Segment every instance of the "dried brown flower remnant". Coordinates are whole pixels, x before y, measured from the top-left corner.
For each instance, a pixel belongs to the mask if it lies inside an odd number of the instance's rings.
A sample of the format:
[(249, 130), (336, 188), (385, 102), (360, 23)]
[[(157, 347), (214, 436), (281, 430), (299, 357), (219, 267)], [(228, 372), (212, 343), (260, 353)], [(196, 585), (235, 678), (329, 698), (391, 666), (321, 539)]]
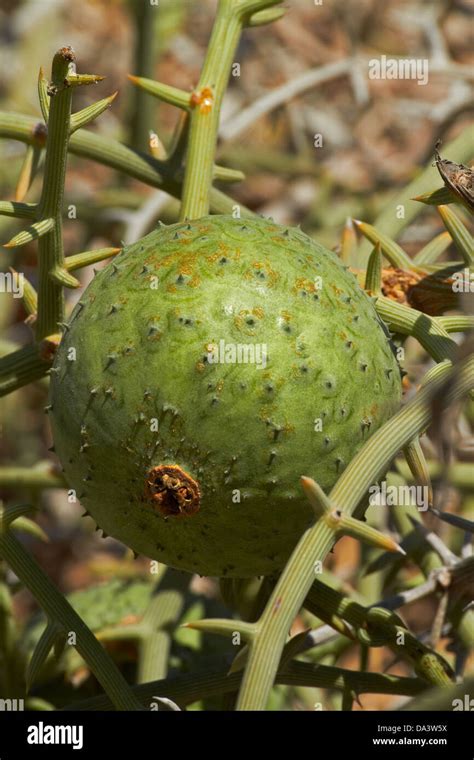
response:
[(432, 316), (439, 315), (450, 309), (456, 308), (458, 304), (458, 296), (453, 290), (451, 277), (445, 275), (441, 272), (433, 274), (421, 271), (406, 270), (390, 267), (382, 270), (382, 294), (402, 304), (410, 306)]
[(412, 271), (408, 271), (398, 268), (391, 267), (382, 270), (382, 291), (385, 296), (400, 303), (405, 304), (409, 303), (408, 295), (411, 290), (421, 279), (421, 275)]
[(174, 516), (191, 516), (200, 509), (200, 490), (197, 482), (177, 465), (162, 465), (152, 468), (147, 477), (145, 498), (152, 502), (155, 509), (165, 517)]

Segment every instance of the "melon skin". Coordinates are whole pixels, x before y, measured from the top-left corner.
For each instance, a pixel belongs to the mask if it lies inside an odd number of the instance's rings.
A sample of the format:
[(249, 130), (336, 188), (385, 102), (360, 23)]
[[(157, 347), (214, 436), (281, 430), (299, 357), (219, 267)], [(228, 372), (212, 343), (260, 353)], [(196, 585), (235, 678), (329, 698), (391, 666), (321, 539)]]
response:
[[(237, 577), (273, 574), (282, 569), (299, 538), (315, 519), (298, 482), (301, 475), (313, 477), (327, 493), (368, 437), (399, 408), (401, 397), (400, 372), (387, 331), (369, 298), (336, 256), (297, 229), (288, 229), (265, 219), (243, 220), (212, 216), (159, 228), (126, 249), (97, 274), (76, 305), (56, 355), (51, 379), (50, 410), (55, 448), (71, 488), (102, 529), (137, 552), (180, 569), (207, 575)], [(162, 513), (150, 496), (150, 473), (166, 465), (178, 468), (198, 486), (199, 498), (193, 512)], [(225, 350), (217, 357), (213, 345)]]

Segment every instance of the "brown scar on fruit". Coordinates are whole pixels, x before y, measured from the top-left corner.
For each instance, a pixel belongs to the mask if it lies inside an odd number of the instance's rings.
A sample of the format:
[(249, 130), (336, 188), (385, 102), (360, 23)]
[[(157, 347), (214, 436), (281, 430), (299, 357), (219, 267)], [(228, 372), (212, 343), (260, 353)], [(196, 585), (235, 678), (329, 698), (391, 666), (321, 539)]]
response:
[(309, 293), (317, 292), (318, 288), (315, 282), (308, 279), (302, 278), (297, 278), (292, 289), (292, 293), (298, 293), (303, 290)]
[(187, 473), (177, 465), (159, 465), (148, 472), (145, 484), (145, 499), (150, 502), (155, 510), (165, 517), (175, 516), (191, 516), (199, 510), (201, 495), (198, 483)]

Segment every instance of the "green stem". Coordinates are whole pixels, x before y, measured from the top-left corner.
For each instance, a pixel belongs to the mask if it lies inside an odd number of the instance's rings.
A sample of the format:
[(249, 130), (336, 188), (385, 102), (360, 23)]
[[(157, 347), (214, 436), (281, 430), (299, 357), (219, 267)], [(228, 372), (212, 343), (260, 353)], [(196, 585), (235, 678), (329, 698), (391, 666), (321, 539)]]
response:
[(416, 338), (425, 349), (436, 361), (440, 362), (446, 359), (453, 359), (457, 352), (457, 344), (448, 334), (442, 325), (438, 323), (437, 319), (429, 316), (413, 308), (406, 306), (384, 296), (379, 296), (374, 304), (378, 313), (393, 331), (406, 335), (410, 335)]
[(138, 710), (140, 706), (122, 675), (112, 660), (80, 617), (11, 532), (8, 530), (0, 534), (0, 554), (6, 561), (17, 576), (33, 595), (45, 612), (49, 620), (59, 623), (66, 633), (74, 632), (76, 636), (76, 648), (103, 687), (115, 707), (120, 710)]
[[(143, 77), (149, 78), (153, 77), (156, 57), (156, 29), (155, 18), (160, 12), (160, 7), (149, 2), (139, 3), (133, 1), (130, 6), (135, 28), (134, 63), (134, 74)], [(156, 111), (156, 102), (143, 91), (139, 87), (133, 88), (131, 108), (131, 143), (137, 150), (146, 151), (148, 147), (150, 129), (154, 128), (154, 118)]]
[(12, 675), (15, 673), (16, 647), (15, 645), (18, 634), (17, 627), (13, 615), (13, 609), (11, 592), (6, 579), (6, 566), (0, 565), (0, 659), (2, 663), (2, 672), (0, 678), (0, 687), (5, 695), (11, 695), (14, 688)]
[[(350, 688), (357, 694), (372, 693), (410, 695), (417, 695), (426, 691), (427, 685), (420, 679), (373, 673), (365, 673), (317, 664), (295, 661), (286, 666), (276, 677), (276, 683), (288, 685), (342, 690)], [(208, 670), (204, 673), (185, 674), (133, 687), (133, 694), (147, 708), (156, 696), (165, 696), (183, 707), (199, 700), (230, 693), (237, 690), (242, 676), (241, 672), (229, 674), (227, 670)], [(114, 707), (106, 697), (100, 696), (69, 705), (65, 710), (96, 711), (110, 710)]]
[(221, 106), (243, 25), (250, 15), (280, 2), (280, 0), (255, 0), (251, 2), (247, 0), (220, 0), (215, 21), (198, 85), (194, 94), (196, 100), (190, 114), (190, 130), (180, 216), (181, 220), (198, 218), (209, 213), (211, 200), (210, 193), (213, 177), (213, 172)]
[(55, 488), (65, 489), (67, 485), (62, 474), (54, 471), (51, 462), (46, 462), (43, 466), (40, 464), (33, 467), (20, 467), (16, 466), (8, 467), (0, 467), (0, 488), (30, 488), (34, 489)]
[(0, 397), (8, 394), (27, 384), (43, 377), (47, 372), (51, 366), (51, 362), (41, 357), (37, 344), (29, 344), (6, 356), (0, 358)]
[(436, 318), (437, 324), (447, 332), (449, 333), (462, 332), (474, 329), (474, 316), (464, 315), (456, 315), (452, 316), (441, 316)]
[[(304, 603), (305, 608), (322, 620), (330, 623), (331, 615), (337, 615), (346, 621), (356, 630), (369, 626), (369, 630), (375, 632), (375, 639), (367, 633), (367, 644), (376, 646), (383, 645), (390, 647), (395, 654), (407, 660), (415, 669), (417, 673), (433, 684), (449, 683), (453, 682), (447, 673), (447, 663), (433, 650), (419, 641), (406, 627), (401, 626), (400, 620), (388, 610), (378, 605), (374, 607), (365, 607), (342, 593), (325, 585), (316, 579), (313, 583)], [(426, 668), (427, 660), (432, 667)]]
[(202, 99), (208, 93), (209, 105), (204, 101), (200, 104), (196, 104), (190, 115), (191, 120), (180, 219), (194, 219), (208, 214), (210, 209), (210, 195), (221, 104), (227, 83), (236, 48), (240, 38), (242, 24), (235, 12), (233, 0), (220, 0), (208, 50), (197, 88), (197, 92)]
[[(174, 176), (175, 167), (168, 166), (167, 162), (158, 160), (127, 147), (117, 141), (80, 128), (69, 139), (69, 152), (107, 166), (152, 186), (163, 190), (179, 200), (182, 192), (182, 182)], [(38, 121), (32, 117), (17, 113), (0, 112), (0, 136), (21, 141), (30, 144), (36, 144), (38, 139), (35, 131), (38, 126)], [(219, 190), (212, 188), (210, 195), (211, 211), (217, 214), (230, 214), (236, 202)], [(241, 217), (252, 217), (256, 215), (240, 203)]]
[(36, 336), (38, 340), (58, 331), (58, 322), (64, 321), (64, 299), (63, 288), (49, 276), (54, 267), (63, 267), (64, 257), (62, 226), (62, 208), (67, 158), (72, 98), (72, 88), (63, 85), (74, 64), (74, 56), (70, 48), (62, 48), (55, 54), (52, 65), (51, 100), (49, 112), (45, 165), (42, 194), (38, 209), (38, 219), (54, 218), (54, 226), (52, 230), (40, 238), (38, 243), (39, 253), (38, 313), (36, 327)]
[[(472, 464), (467, 462), (455, 462), (447, 467), (436, 461), (430, 459), (427, 463), (429, 477), (433, 479), (440, 478), (445, 478), (450, 484), (456, 488), (469, 492), (473, 490)], [(402, 476), (410, 482), (414, 482), (415, 479), (408, 466), (403, 460), (397, 460), (397, 468)]]
[(143, 618), (141, 625), (144, 631), (140, 646), (137, 681), (141, 683), (166, 677), (169, 656), (172, 640), (172, 634), (183, 611), (186, 593), (190, 578), (187, 574), (167, 568), (151, 600)]
[[(426, 578), (433, 572), (443, 567), (443, 562), (438, 554), (420, 531), (416, 530), (417, 523), (422, 523), (419, 511), (412, 504), (395, 509), (393, 513), (393, 519), (400, 534), (404, 537), (408, 555), (415, 561), (422, 571)], [(454, 606), (447, 614), (465, 648), (469, 650), (473, 648), (474, 613), (471, 608), (460, 613)]]
[(11, 201), (0, 201), (0, 214), (5, 216), (31, 219), (35, 219), (37, 207), (36, 203), (26, 203)]

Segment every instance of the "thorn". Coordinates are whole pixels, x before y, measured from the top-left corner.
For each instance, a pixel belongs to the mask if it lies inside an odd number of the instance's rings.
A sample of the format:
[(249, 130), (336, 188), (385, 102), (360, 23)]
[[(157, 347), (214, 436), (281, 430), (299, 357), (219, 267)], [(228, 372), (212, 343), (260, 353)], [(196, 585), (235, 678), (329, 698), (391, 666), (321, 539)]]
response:
[(107, 77), (93, 74), (81, 74), (81, 75), (70, 73), (67, 77), (65, 81), (66, 86), (70, 86), (74, 87), (92, 84), (96, 84), (101, 81), (102, 81)]
[(311, 478), (305, 476), (301, 476), (300, 480), (306, 496), (312, 507), (316, 517), (318, 519), (324, 515), (327, 511), (331, 509), (331, 502), (319, 485)]
[(107, 361), (104, 369), (108, 369), (111, 365), (115, 363), (117, 359), (117, 354), (111, 354), (106, 357), (107, 359)]
[(326, 517), (326, 521), (337, 533), (350, 536), (364, 542), (390, 552), (397, 552), (406, 557), (406, 553), (402, 547), (390, 537), (385, 535), (376, 529), (361, 521), (337, 509), (333, 509)]
[(48, 218), (34, 223), (27, 228), (16, 235), (3, 245), (3, 247), (8, 248), (25, 245), (25, 244), (37, 239), (51, 231), (55, 225), (55, 220), (52, 218)]

